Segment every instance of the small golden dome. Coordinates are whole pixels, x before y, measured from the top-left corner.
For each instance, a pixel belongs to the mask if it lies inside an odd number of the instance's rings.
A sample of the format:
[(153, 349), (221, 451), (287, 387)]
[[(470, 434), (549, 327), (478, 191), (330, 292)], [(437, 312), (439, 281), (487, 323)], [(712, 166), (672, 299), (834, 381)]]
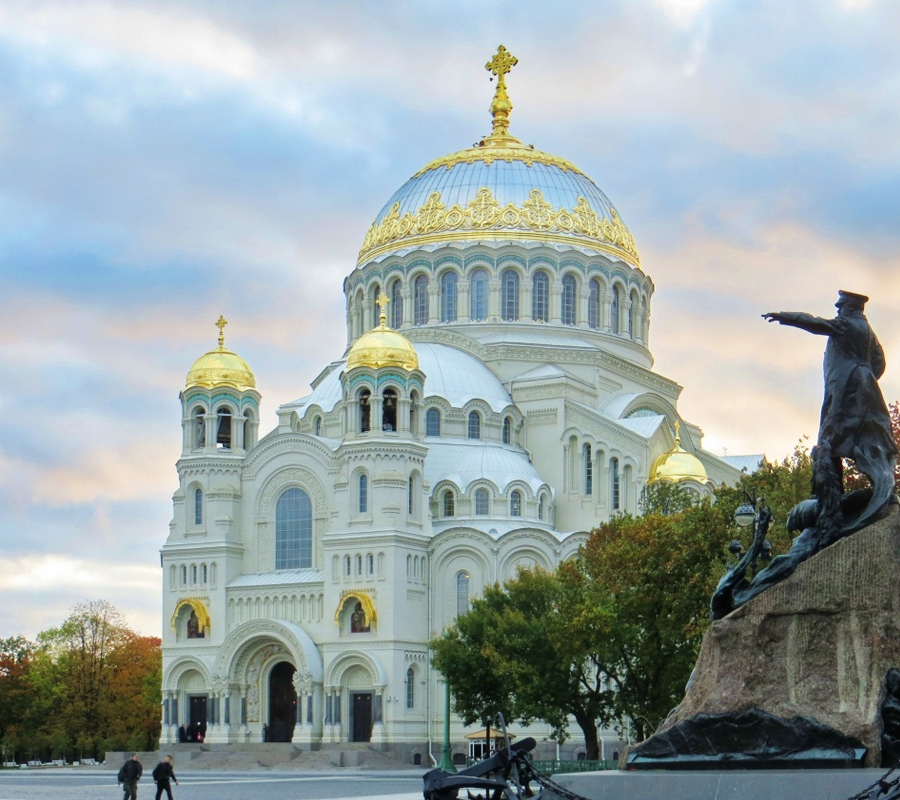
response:
[(359, 367), (367, 367), (375, 369), (391, 366), (399, 367), (407, 371), (417, 370), (419, 366), (417, 354), (409, 340), (398, 332), (386, 326), (386, 306), (389, 299), (382, 292), (377, 301), (381, 308), (380, 319), (380, 326), (365, 333), (355, 342), (348, 353), (346, 366), (347, 370)]
[(224, 346), (224, 327), (228, 322), (221, 315), (216, 324), (220, 329), (217, 349), (208, 352), (196, 360), (187, 374), (186, 388), (198, 387), (208, 388), (225, 385), (242, 390), (256, 388), (255, 377), (247, 363), (235, 353)]
[(653, 464), (650, 471), (649, 482), (662, 481), (678, 482), (687, 481), (695, 481), (704, 485), (708, 480), (705, 468), (698, 458), (681, 447), (679, 434), (680, 424), (676, 419), (675, 426), (675, 447), (657, 458)]

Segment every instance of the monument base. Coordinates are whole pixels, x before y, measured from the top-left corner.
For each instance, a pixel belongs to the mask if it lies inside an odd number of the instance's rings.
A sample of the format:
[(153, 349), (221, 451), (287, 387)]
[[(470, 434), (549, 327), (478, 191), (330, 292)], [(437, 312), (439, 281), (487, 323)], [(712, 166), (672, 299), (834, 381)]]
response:
[[(882, 762), (882, 709), (886, 696), (885, 679), (890, 669), (900, 667), (900, 593), (896, 589), (900, 566), (900, 515), (896, 506), (887, 517), (834, 544), (799, 565), (794, 574), (711, 625), (703, 640), (698, 660), (684, 699), (652, 737), (628, 751), (626, 762), (637, 764), (662, 753), (669, 767), (680, 757), (694, 769), (698, 756), (733, 760), (745, 752), (764, 756), (767, 741), (781, 742), (771, 752), (773, 763), (783, 764), (792, 751), (785, 726), (804, 719), (803, 739), (794, 742), (793, 750), (814, 763), (818, 749), (835, 763), (856, 764), (856, 750), (865, 749), (865, 767), (879, 767)], [(749, 736), (730, 744), (742, 721)], [(744, 714), (758, 715), (752, 725)]]

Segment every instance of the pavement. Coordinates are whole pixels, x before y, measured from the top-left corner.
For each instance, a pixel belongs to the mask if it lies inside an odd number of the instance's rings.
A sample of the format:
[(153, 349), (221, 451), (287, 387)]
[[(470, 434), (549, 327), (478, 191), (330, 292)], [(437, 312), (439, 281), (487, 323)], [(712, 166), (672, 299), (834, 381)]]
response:
[[(251, 771), (180, 770), (176, 762), (175, 769), (181, 785), (172, 787), (175, 800), (301, 800), (422, 800), (422, 769), (372, 771), (336, 769), (318, 772), (299, 772), (295, 770), (262, 769)], [(117, 783), (115, 771), (92, 767), (71, 767), (22, 770), (0, 770), (0, 800), (121, 800), (123, 793)], [(152, 800), (155, 796), (155, 786), (149, 773), (152, 768), (145, 765), (145, 774), (139, 784), (138, 800)]]

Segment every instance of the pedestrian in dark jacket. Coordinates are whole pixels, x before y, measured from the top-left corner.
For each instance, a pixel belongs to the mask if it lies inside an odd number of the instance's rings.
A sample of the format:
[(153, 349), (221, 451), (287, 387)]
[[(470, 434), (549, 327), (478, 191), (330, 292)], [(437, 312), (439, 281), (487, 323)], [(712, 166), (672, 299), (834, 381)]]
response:
[(172, 780), (178, 786), (178, 781), (174, 773), (172, 765), (172, 755), (167, 755), (163, 761), (157, 764), (153, 771), (152, 776), (157, 788), (155, 800), (160, 800), (164, 790), (169, 800), (173, 800), (171, 785)]
[(143, 772), (143, 768), (138, 758), (138, 754), (134, 753), (130, 759), (126, 761), (120, 769), (118, 775), (118, 782), (123, 785), (124, 793), (124, 800), (137, 800), (137, 792), (138, 782), (142, 776)]

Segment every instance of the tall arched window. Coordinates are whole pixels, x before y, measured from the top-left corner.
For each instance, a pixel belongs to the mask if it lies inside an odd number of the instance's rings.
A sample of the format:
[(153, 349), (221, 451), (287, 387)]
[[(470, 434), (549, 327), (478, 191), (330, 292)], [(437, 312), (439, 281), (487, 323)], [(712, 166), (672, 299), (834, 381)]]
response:
[(216, 444), (223, 449), (231, 449), (232, 417), (230, 409), (222, 408), (218, 412)]
[(363, 514), (368, 513), (368, 478), (365, 473), (361, 473), (358, 478), (358, 513)]
[(562, 280), (561, 315), (562, 323), (566, 325), (576, 325), (576, 281), (574, 276), (570, 274), (565, 274)]
[(312, 504), (306, 492), (298, 488), (290, 488), (281, 494), (276, 505), (275, 544), (275, 569), (303, 569), (312, 567)]
[(460, 571), (456, 577), (456, 596), (457, 616), (461, 616), (468, 613), (469, 607), (470, 575), (468, 571)]
[(506, 269), (501, 276), (501, 318), (505, 321), (516, 321), (519, 317), (519, 276), (513, 269)]
[(357, 339), (365, 331), (364, 320), (364, 294), (361, 287), (356, 294), (355, 310), (353, 322), (354, 331), (354, 335)]
[(611, 300), (610, 324), (613, 333), (618, 333), (620, 328), (620, 320), (621, 290), (618, 285), (613, 288)]
[(397, 431), (397, 418), (398, 398), (396, 390), (392, 388), (386, 388), (382, 394), (382, 431)]
[(621, 507), (620, 486), (619, 463), (618, 458), (612, 458), (610, 462), (611, 502), (611, 507), (613, 511), (618, 511)]
[(395, 279), (390, 285), (390, 304), (391, 328), (398, 329), (402, 326), (403, 318), (403, 309), (402, 284), (400, 279)]
[(410, 474), (408, 481), (408, 515), (413, 518), (417, 509), (416, 494), (417, 487), (416, 483), (415, 474)]
[(591, 329), (598, 329), (600, 326), (600, 283), (598, 279), (594, 278), (589, 282), (588, 317), (588, 324)]
[(418, 392), (413, 391), (410, 393), (409, 416), (409, 427), (411, 435), (415, 436), (419, 436), (419, 413), (420, 405)]
[(453, 322), (457, 320), (457, 300), (458, 278), (456, 273), (448, 270), (441, 277), (441, 281), (440, 285), (441, 289), (441, 322)]
[(443, 494), (443, 516), (448, 517), (453, 517), (455, 513), (455, 505), (453, 492), (450, 490), (446, 490)]
[(370, 293), (372, 312), (371, 328), (377, 328), (380, 324), (380, 308), (377, 303), (377, 299), (381, 293), (381, 285), (376, 283), (372, 288)]
[(586, 496), (592, 495), (593, 485), (593, 472), (592, 449), (590, 444), (584, 444), (583, 449), (583, 466), (584, 484), (583, 491)]
[(315, 436), (321, 436), (322, 430), (322, 418), (317, 415), (314, 419), (314, 425), (313, 423), (314, 433)]
[(479, 516), (487, 516), (489, 513), (489, 494), (487, 489), (483, 488), (478, 488), (475, 493), (475, 514)]
[(359, 395), (359, 428), (361, 433), (369, 432), (371, 426), (371, 406), (370, 402), (371, 392), (367, 389), (363, 389)]
[(532, 316), (535, 322), (545, 322), (549, 321), (549, 280), (548, 276), (545, 272), (539, 271), (534, 274), (533, 279), (532, 310)]
[(511, 440), (511, 421), (510, 417), (504, 417), (502, 424), (502, 444), (510, 444)]
[(195, 525), (201, 525), (203, 522), (203, 490), (199, 487), (195, 489), (194, 496), (194, 521)]
[(413, 299), (414, 321), (414, 325), (427, 325), (429, 313), (428, 280), (427, 275), (421, 274), (416, 277), (414, 284), (414, 295)]
[(541, 494), (539, 497), (538, 506), (538, 519), (543, 522), (545, 515), (545, 495)]
[(481, 439), (480, 420), (480, 415), (475, 410), (469, 413), (468, 418), (467, 435), (469, 439)]
[(514, 490), (510, 495), (510, 516), (517, 517), (521, 516), (522, 510), (522, 496), (520, 491)]
[(415, 674), (414, 670), (411, 666), (406, 673), (405, 690), (406, 688), (406, 709), (413, 709), (415, 706)]
[(479, 321), (486, 320), (488, 316), (489, 278), (487, 271), (483, 269), (477, 269), (471, 274), (470, 283), (470, 316), (473, 321)]
[(439, 409), (432, 407), (427, 410), (426, 415), (426, 436), (441, 436), (441, 414)]

